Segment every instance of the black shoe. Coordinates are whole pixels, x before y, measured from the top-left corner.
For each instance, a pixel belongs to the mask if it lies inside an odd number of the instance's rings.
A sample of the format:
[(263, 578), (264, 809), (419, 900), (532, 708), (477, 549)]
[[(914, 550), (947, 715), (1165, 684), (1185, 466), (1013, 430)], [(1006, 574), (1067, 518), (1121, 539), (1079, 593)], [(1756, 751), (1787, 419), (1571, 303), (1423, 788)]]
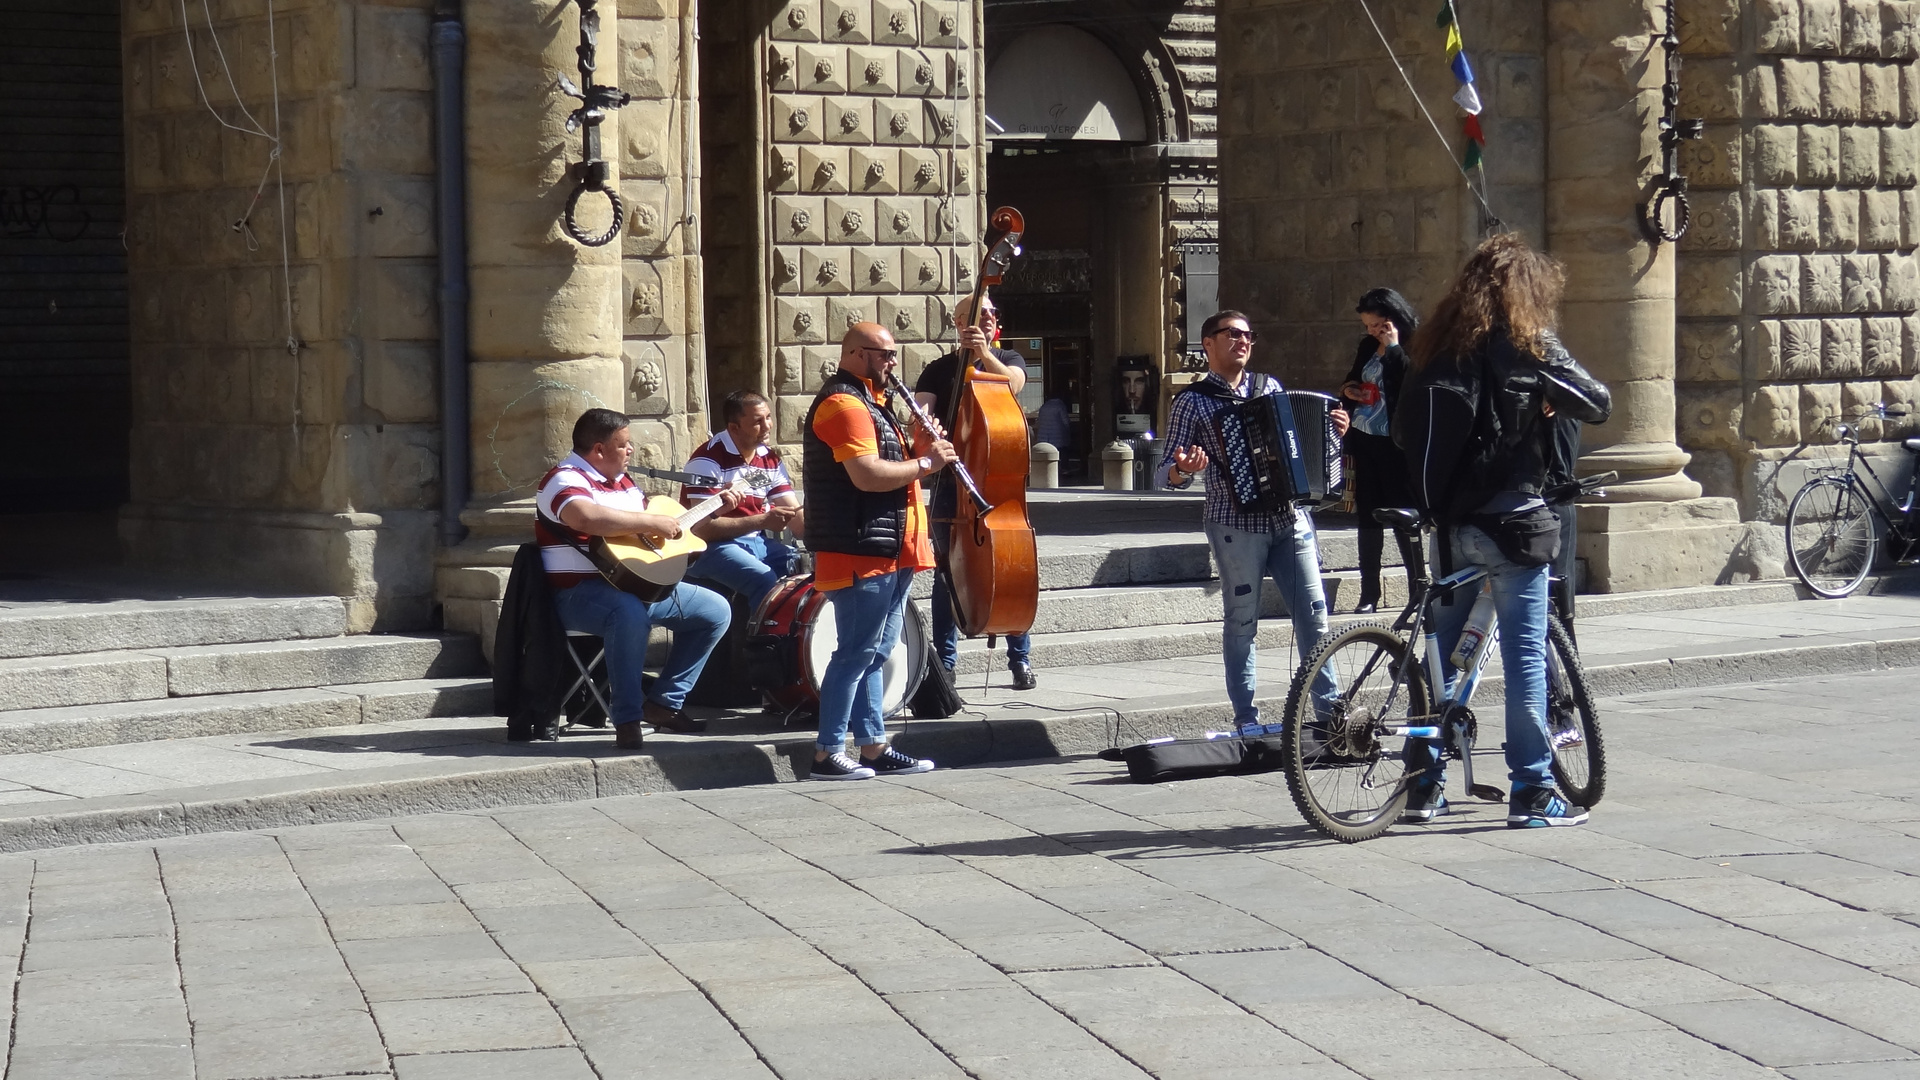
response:
[(807, 779), (826, 781), (846, 781), (870, 779), (877, 774), (873, 768), (855, 762), (844, 753), (832, 753), (828, 757), (813, 762)]
[(674, 710), (656, 702), (648, 701), (643, 710), (643, 721), (657, 731), (680, 734), (691, 734), (707, 731), (707, 722), (687, 715), (684, 710)]
[(1027, 691), (1037, 687), (1037, 678), (1033, 672), (1030, 663), (1026, 661), (1017, 661), (1010, 664), (1013, 682), (1013, 689), (1017, 691)]
[(1444, 796), (1441, 783), (1416, 783), (1412, 786), (1407, 804), (1401, 816), (1402, 823), (1425, 823), (1450, 812), (1450, 805)]
[(1514, 828), (1567, 827), (1584, 824), (1590, 817), (1585, 807), (1570, 804), (1555, 787), (1529, 787), (1512, 793), (1509, 805), (1508, 826)]
[(932, 771), (936, 767), (932, 760), (914, 758), (904, 754), (888, 745), (876, 756), (869, 758), (863, 756), (859, 763), (877, 775), (909, 775)]
[(1372, 614), (1376, 612), (1377, 608), (1374, 602), (1369, 601), (1355, 605), (1354, 614)]
[(639, 721), (614, 725), (615, 741), (616, 749), (635, 750), (644, 748), (644, 738)]

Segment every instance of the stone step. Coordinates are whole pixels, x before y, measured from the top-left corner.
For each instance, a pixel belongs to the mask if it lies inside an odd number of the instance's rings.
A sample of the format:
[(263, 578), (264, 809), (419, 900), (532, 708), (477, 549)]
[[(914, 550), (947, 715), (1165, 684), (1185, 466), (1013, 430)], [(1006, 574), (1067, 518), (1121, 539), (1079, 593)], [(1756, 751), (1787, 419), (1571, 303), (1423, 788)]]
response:
[(0, 754), (34, 753), (132, 743), (320, 727), (402, 722), (432, 717), (483, 714), (491, 710), (492, 684), (488, 678), (445, 678), (396, 681), (8, 711), (0, 712)]
[[(1038, 635), (1134, 628), (1169, 627), (1199, 623), (1218, 624), (1224, 615), (1218, 582), (1094, 588), (1042, 591), (1032, 633)], [(1323, 574), (1322, 583), (1332, 612), (1351, 611), (1358, 598), (1359, 578), (1355, 570)], [(1396, 609), (1406, 602), (1405, 575), (1396, 569), (1382, 573), (1383, 605)], [(1262, 590), (1261, 619), (1281, 618), (1286, 614), (1279, 590), (1270, 585)]]
[(466, 634), (422, 634), (367, 635), (326, 639), (268, 642), (194, 647), (159, 651), (168, 663), (170, 695), (177, 697), (350, 684), (478, 676), (488, 671), (475, 638)]
[(302, 639), (133, 651), (69, 654), (0, 660), (0, 701), (18, 711), (138, 700), (315, 687), (327, 685), (480, 675), (487, 671), (475, 639), (468, 635), (416, 635), (408, 634)]
[(88, 602), (52, 601), (0, 604), (0, 659), (339, 636), (348, 630), (345, 602), (337, 597), (246, 598), (92, 601)]
[[(1123, 534), (1109, 537), (1039, 537), (1039, 574), (1041, 590), (1081, 589), (1092, 587), (1206, 581), (1215, 577), (1208, 545), (1198, 528), (1166, 533)], [(437, 579), (442, 596), (462, 600), (499, 600), (504, 596), (510, 567), (503, 565), (440, 566)], [(1322, 530), (1319, 535), (1323, 569), (1332, 572), (1358, 569), (1357, 541), (1353, 530)], [(1389, 541), (1383, 557), (1387, 566), (1399, 566), (1398, 548)], [(930, 586), (930, 577), (916, 582), (916, 595), (925, 596)]]

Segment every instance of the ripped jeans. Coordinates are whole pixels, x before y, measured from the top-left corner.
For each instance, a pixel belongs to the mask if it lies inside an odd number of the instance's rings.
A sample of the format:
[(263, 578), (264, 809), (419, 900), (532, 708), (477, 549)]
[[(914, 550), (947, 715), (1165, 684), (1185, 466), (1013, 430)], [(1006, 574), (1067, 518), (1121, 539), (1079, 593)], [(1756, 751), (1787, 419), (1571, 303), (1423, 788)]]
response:
[[(1223, 638), (1227, 688), (1238, 726), (1262, 723), (1255, 703), (1257, 676), (1254, 644), (1258, 629), (1262, 577), (1270, 576), (1280, 591), (1293, 623), (1296, 651), (1302, 659), (1312, 651), (1326, 631), (1328, 610), (1322, 583), (1316, 534), (1309, 515), (1296, 513), (1293, 524), (1273, 533), (1249, 532), (1210, 522), (1204, 527), (1221, 579), (1224, 610)], [(1311, 692), (1317, 703), (1328, 704), (1338, 693), (1333, 681), (1324, 670), (1316, 676)], [(1293, 672), (1285, 673), (1289, 683)]]

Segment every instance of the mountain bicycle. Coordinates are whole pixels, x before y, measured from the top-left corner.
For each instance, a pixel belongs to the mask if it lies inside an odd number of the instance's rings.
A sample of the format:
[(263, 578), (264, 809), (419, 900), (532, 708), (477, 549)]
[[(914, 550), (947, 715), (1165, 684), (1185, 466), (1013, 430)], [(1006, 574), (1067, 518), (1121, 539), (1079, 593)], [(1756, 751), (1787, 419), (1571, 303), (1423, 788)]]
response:
[[(1408, 567), (1411, 597), (1395, 623), (1362, 623), (1325, 637), (1298, 668), (1288, 695), (1282, 732), (1283, 765), (1291, 794), (1303, 817), (1329, 838), (1350, 843), (1377, 837), (1402, 816), (1414, 777), (1405, 764), (1409, 739), (1440, 741), (1443, 757), (1458, 758), (1466, 791), (1475, 798), (1504, 803), (1507, 791), (1474, 781), (1473, 752), (1478, 723), (1470, 706), (1487, 661), (1498, 645), (1498, 624), (1491, 625), (1466, 662), (1447, 680), (1437, 633), (1438, 605), (1449, 596), (1470, 602), (1489, 577), (1487, 571), (1473, 565), (1435, 581), (1430, 578), (1424, 552), (1435, 526), (1412, 509), (1382, 509), (1374, 517), (1408, 538), (1419, 537), (1420, 565)], [(1605, 796), (1606, 765), (1598, 718), (1574, 642), (1558, 610), (1548, 604), (1547, 715), (1552, 775), (1569, 802), (1591, 808)], [(1610, 473), (1550, 488), (1545, 498), (1556, 504), (1601, 492), (1618, 474)], [(1324, 670), (1338, 694), (1330, 703), (1315, 703), (1312, 686)]]
[[(1849, 448), (1845, 467), (1813, 478), (1796, 492), (1789, 504), (1786, 522), (1788, 562), (1796, 577), (1811, 591), (1822, 598), (1843, 598), (1856, 590), (1871, 570), (1882, 532), (1890, 542), (1897, 563), (1912, 560), (1920, 533), (1920, 520), (1916, 519), (1916, 487), (1920, 485), (1920, 470), (1916, 470), (1903, 503), (1895, 503), (1890, 488), (1860, 449), (1858, 428), (1853, 424), (1838, 423), (1836, 437)], [(1897, 419), (1907, 416), (1908, 411), (1880, 403), (1846, 420)], [(1901, 444), (1910, 455), (1920, 456), (1920, 438), (1908, 437)], [(1872, 479), (1879, 496), (1870, 490), (1861, 470)], [(1875, 532), (1874, 517), (1882, 523), (1880, 532)]]

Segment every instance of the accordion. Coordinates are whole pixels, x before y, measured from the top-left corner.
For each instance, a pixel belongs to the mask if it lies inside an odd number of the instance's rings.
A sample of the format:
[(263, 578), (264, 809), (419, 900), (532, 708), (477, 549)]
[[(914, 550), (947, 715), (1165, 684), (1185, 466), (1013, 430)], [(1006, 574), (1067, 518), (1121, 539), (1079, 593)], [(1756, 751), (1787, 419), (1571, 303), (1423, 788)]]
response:
[(1342, 446), (1331, 419), (1335, 398), (1315, 392), (1291, 391), (1254, 397), (1217, 410), (1212, 423), (1224, 452), (1223, 467), (1234, 503), (1243, 511), (1279, 512), (1295, 505), (1316, 506), (1341, 499), (1344, 482)]

